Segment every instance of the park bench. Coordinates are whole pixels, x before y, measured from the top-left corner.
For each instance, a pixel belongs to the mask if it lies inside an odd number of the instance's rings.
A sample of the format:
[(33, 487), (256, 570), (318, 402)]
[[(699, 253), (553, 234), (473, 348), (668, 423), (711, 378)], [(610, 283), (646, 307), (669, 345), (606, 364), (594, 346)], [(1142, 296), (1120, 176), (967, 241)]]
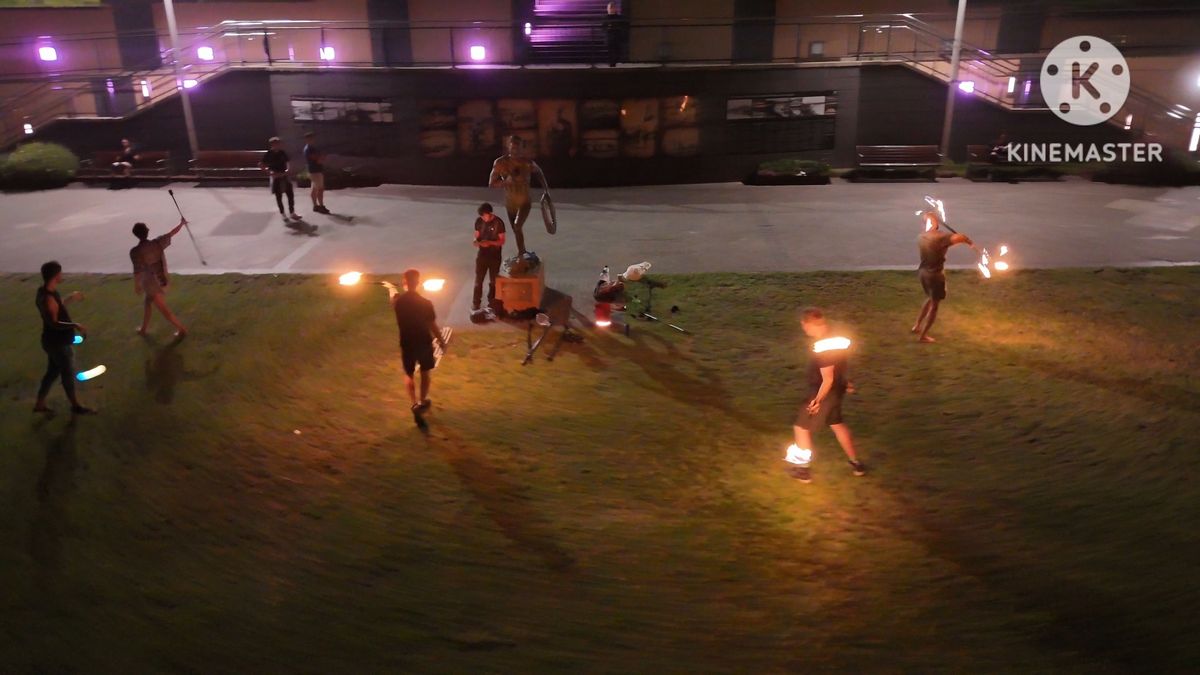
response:
[(992, 162), (991, 145), (968, 145), (965, 177), (974, 181), (990, 181), (1005, 182), (1058, 180), (1062, 175), (1060, 171), (1048, 163), (1018, 162)]
[(873, 177), (896, 178), (925, 177), (929, 180), (936, 180), (936, 171), (942, 162), (942, 156), (935, 145), (860, 145), (856, 147), (857, 161), (857, 169), (854, 176), (856, 180)]
[(189, 162), (191, 170), (199, 180), (243, 180), (266, 181), (267, 175), (259, 166), (265, 152), (261, 150), (210, 150), (197, 152), (197, 156)]
[[(168, 178), (171, 174), (170, 152), (166, 151), (138, 151), (132, 172), (132, 178)], [(76, 177), (82, 180), (107, 180), (114, 177), (112, 165), (121, 155), (121, 151), (97, 151), (92, 153), (91, 158), (82, 160)]]

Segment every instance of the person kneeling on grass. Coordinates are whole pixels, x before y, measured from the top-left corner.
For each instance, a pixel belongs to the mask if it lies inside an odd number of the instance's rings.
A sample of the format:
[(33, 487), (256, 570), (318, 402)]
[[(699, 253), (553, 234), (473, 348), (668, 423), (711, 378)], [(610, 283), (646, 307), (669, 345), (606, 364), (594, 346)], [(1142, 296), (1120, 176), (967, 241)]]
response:
[(143, 336), (147, 334), (153, 307), (157, 307), (162, 314), (176, 329), (175, 338), (182, 338), (187, 334), (186, 329), (166, 304), (165, 294), (169, 282), (165, 250), (170, 244), (172, 238), (188, 223), (182, 217), (179, 224), (167, 234), (149, 240), (149, 228), (143, 223), (137, 223), (132, 227), (132, 232), (139, 242), (130, 252), (136, 293), (144, 294), (144, 305), (143, 322), (137, 330), (138, 334)]
[[(408, 269), (404, 274), (405, 293), (401, 293), (394, 285), (387, 284), (390, 303), (395, 313), (398, 326), (406, 389), (411, 401), (413, 413), (417, 415), (431, 408), (431, 401), (428, 396), (431, 384), (432, 371), (436, 365), (433, 346), (434, 339), (445, 348), (440, 329), (437, 324), (433, 304), (419, 293), (420, 283), (420, 272), (415, 269)], [(420, 397), (418, 398), (413, 376), (417, 365), (421, 367)]]
[(41, 345), (48, 357), (48, 366), (40, 384), (33, 412), (52, 415), (52, 410), (46, 405), (46, 398), (56, 378), (61, 380), (62, 386), (71, 404), (72, 414), (92, 414), (96, 411), (79, 403), (75, 391), (76, 371), (74, 363), (73, 347), (76, 331), (83, 336), (88, 332), (83, 325), (72, 321), (66, 306), (83, 298), (83, 293), (73, 292), (64, 300), (57, 290), (62, 281), (62, 267), (57, 261), (49, 261), (40, 266), (44, 284), (37, 289), (36, 302), (42, 321)]
[(785, 460), (793, 465), (792, 475), (803, 482), (811, 481), (810, 466), (813, 455), (812, 433), (826, 425), (830, 427), (845, 453), (855, 476), (865, 475), (866, 467), (857, 458), (850, 429), (844, 422), (842, 416), (842, 402), (846, 393), (854, 390), (847, 378), (849, 339), (832, 336), (822, 309), (808, 308), (802, 311), (801, 323), (804, 333), (814, 341), (806, 372), (807, 386), (806, 404), (798, 411), (794, 424), (794, 445), (789, 448)]

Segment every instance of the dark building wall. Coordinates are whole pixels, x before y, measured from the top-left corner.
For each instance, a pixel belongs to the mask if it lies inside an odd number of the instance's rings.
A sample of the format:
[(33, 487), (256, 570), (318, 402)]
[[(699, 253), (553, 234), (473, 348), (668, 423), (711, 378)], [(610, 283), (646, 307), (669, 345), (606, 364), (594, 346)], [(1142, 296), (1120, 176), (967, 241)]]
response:
[[(266, 139), (275, 134), (275, 119), (271, 108), (270, 77), (266, 72), (234, 71), (189, 91), (195, 120), (198, 140), (201, 149), (250, 149), (265, 148)], [(183, 117), (182, 105), (177, 97), (124, 120), (66, 120), (57, 122), (38, 131), (37, 139), (62, 143), (84, 158), (94, 151), (117, 149), (121, 138), (132, 138), (140, 148), (148, 150), (169, 150), (176, 161), (176, 170), (183, 170), (190, 155)]]
[[(911, 144), (940, 145), (945, 106), (946, 85), (901, 66), (864, 66), (861, 70), (862, 83), (858, 109), (857, 143), (863, 145)], [(989, 144), (1003, 130), (1013, 142), (1094, 142), (1099, 143), (1131, 140), (1130, 135), (1112, 124), (1082, 127), (1064, 122), (1048, 111), (1008, 111), (975, 95), (962, 93), (956, 99), (950, 146), (951, 160), (965, 161), (967, 144)]]

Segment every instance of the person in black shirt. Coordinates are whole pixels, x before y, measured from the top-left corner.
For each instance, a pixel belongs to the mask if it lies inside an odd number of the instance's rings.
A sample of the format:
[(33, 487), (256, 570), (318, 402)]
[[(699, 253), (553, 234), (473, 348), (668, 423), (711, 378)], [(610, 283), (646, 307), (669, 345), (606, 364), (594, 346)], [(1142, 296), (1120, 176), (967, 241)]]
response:
[(495, 291), (496, 279), (499, 274), (506, 231), (504, 221), (493, 213), (493, 206), (489, 203), (483, 203), (477, 210), (478, 215), (474, 227), (474, 245), (477, 249), (472, 305), (472, 311), (480, 310), (482, 296), (482, 288), (484, 277), (489, 277), (489, 288), (487, 296), (489, 307), (495, 299)]
[(786, 460), (793, 465), (793, 475), (805, 483), (811, 479), (809, 467), (813, 454), (812, 433), (828, 424), (845, 453), (854, 475), (859, 476), (865, 475), (866, 467), (857, 457), (851, 432), (842, 417), (842, 403), (846, 393), (854, 391), (847, 375), (847, 359), (850, 343), (848, 339), (832, 335), (822, 310), (815, 308), (808, 308), (802, 311), (801, 325), (805, 334), (814, 341), (806, 372), (807, 393), (804, 406), (798, 411), (794, 424), (795, 445), (789, 448)]
[(324, 164), (325, 155), (315, 144), (315, 133), (310, 131), (304, 134), (306, 142), (302, 152), (311, 181), (311, 189), (310, 193), (314, 212), (325, 214), (330, 214), (329, 210), (324, 206), (323, 197), (325, 185)]
[(606, 15), (603, 21), (603, 28), (610, 67), (615, 67), (620, 58), (627, 28), (627, 22), (620, 12), (616, 2), (608, 2), (606, 10)]
[(290, 167), (290, 158), (282, 148), (281, 140), (277, 137), (271, 137), (269, 141), (269, 150), (265, 153), (259, 167), (270, 174), (270, 188), (275, 197), (279, 211), (284, 220), (288, 222), (288, 216), (284, 214), (283, 197), (286, 193), (290, 217), (295, 220), (300, 220), (300, 216), (295, 213), (294, 196), (293, 186), (289, 177)]
[(35, 301), (42, 321), (41, 345), (48, 357), (47, 369), (42, 379), (34, 408), (35, 413), (53, 413), (46, 403), (46, 398), (56, 379), (60, 379), (74, 414), (91, 414), (95, 411), (80, 404), (76, 397), (75, 386), (76, 371), (73, 356), (73, 345), (76, 332), (86, 336), (86, 327), (72, 321), (66, 305), (83, 299), (83, 294), (76, 291), (63, 300), (57, 289), (62, 280), (62, 267), (57, 261), (49, 261), (40, 267), (44, 284), (38, 288)]
[[(432, 370), (436, 367), (433, 345), (435, 339), (444, 347), (433, 304), (419, 293), (420, 275), (419, 270), (409, 269), (404, 272), (405, 293), (400, 293), (394, 285), (385, 283), (389, 292), (389, 299), (397, 320), (402, 361), (405, 377), (406, 389), (411, 401), (414, 414), (419, 415), (432, 405), (428, 396), (431, 384)], [(418, 364), (421, 368), (420, 398), (418, 398), (413, 377)]]
[(927, 229), (919, 237), (918, 244), (920, 256), (919, 279), (927, 298), (911, 331), (919, 335), (919, 341), (923, 343), (935, 342), (934, 338), (928, 334), (937, 316), (939, 302), (946, 298), (946, 281), (944, 266), (949, 248), (957, 244), (966, 244), (974, 248), (973, 241), (965, 235), (942, 231), (940, 227), (941, 217), (936, 209), (923, 213)]
[(126, 177), (131, 176), (134, 164), (140, 157), (136, 152), (132, 142), (128, 139), (121, 139), (122, 148), (117, 159), (112, 165), (113, 172)]

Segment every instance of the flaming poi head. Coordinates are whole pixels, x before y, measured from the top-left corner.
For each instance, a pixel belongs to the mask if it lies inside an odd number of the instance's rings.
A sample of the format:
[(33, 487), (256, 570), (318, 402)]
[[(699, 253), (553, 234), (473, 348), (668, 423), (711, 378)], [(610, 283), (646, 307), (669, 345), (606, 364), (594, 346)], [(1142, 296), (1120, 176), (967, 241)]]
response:
[(432, 278), (424, 281), (422, 285), (423, 290), (430, 292), (437, 292), (443, 290), (446, 282), (445, 279), (436, 278)]
[(339, 284), (346, 286), (356, 285), (361, 281), (363, 274), (357, 271), (350, 271), (339, 276)]
[(925, 226), (925, 231), (932, 230), (934, 218), (938, 224), (947, 224), (945, 207), (943, 201), (934, 197), (926, 195), (923, 199), (929, 208), (916, 211), (916, 214), (923, 219)]
[(993, 256), (989, 253), (987, 249), (983, 249), (977, 266), (984, 278), (988, 279), (992, 278), (993, 271), (998, 272), (1005, 272), (1010, 270), (1010, 263), (1002, 258), (1008, 254), (1010, 249), (1007, 245), (1001, 245), (999, 249), (999, 255)]

